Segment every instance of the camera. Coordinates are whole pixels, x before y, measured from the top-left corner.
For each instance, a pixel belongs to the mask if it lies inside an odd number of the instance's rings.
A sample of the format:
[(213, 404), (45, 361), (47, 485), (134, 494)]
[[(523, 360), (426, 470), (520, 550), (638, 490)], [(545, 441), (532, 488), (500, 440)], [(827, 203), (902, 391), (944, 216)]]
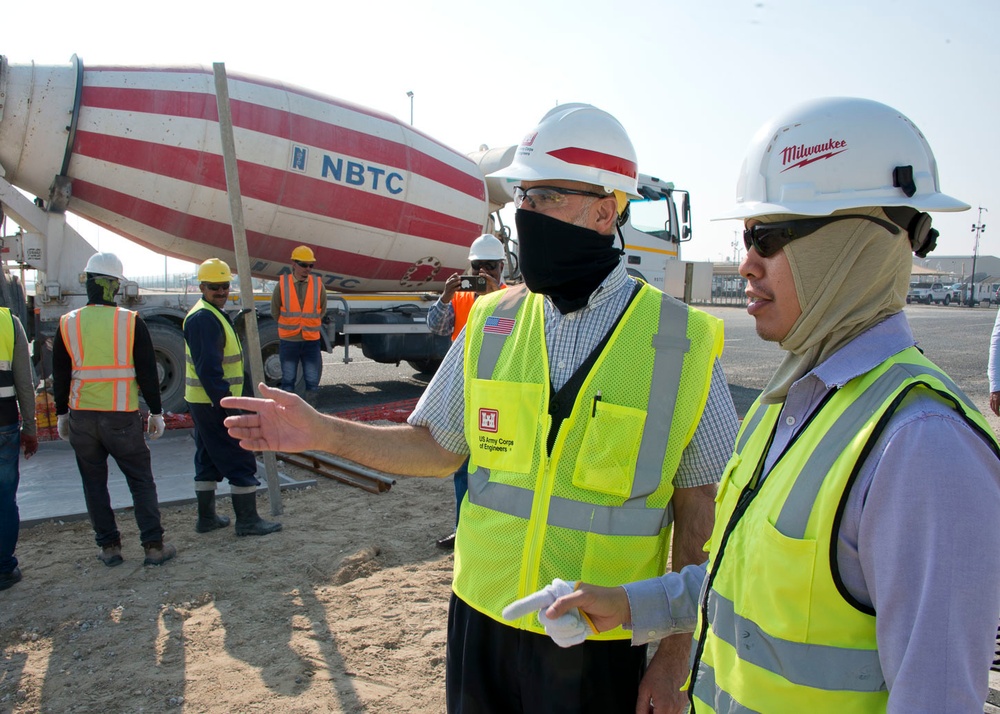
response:
[(461, 275), (458, 290), (463, 291), (472, 291), (480, 293), (485, 292), (488, 286), (487, 277), (480, 275)]

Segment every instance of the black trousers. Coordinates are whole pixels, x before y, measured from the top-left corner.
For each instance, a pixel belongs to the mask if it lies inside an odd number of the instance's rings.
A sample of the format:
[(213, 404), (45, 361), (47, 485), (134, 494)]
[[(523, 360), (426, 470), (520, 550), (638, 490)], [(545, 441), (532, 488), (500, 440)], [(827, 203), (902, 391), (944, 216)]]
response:
[(153, 478), (150, 453), (145, 441), (139, 412), (105, 412), (85, 410), (70, 410), (70, 443), (74, 450), (83, 485), (84, 494), (97, 545), (102, 547), (118, 543), (120, 538), (108, 490), (108, 456), (112, 456), (125, 476), (134, 503), (134, 514), (140, 533), (141, 543), (148, 543), (162, 540), (163, 530), (161, 525), (156, 488)]
[(447, 710), (449, 714), (634, 714), (640, 681), (645, 671), (647, 646), (632, 647), (629, 640), (589, 641), (571, 648), (561, 648), (547, 636), (516, 629), (500, 623), (480, 613), (452, 593), (449, 610), (446, 672)]

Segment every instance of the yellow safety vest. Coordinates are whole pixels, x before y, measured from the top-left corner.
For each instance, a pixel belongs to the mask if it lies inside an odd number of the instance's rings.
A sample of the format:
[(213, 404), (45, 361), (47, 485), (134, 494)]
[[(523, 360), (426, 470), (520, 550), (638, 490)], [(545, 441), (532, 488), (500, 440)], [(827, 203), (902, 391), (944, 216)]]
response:
[[(468, 498), (462, 506), (455, 555), (453, 591), (474, 609), (500, 622), (502, 607), (560, 578), (609, 585), (657, 576), (665, 572), (671, 533), (673, 477), (684, 449), (692, 437), (706, 404), (714, 361), (723, 351), (723, 323), (645, 285), (631, 302), (580, 389), (570, 415), (562, 422), (550, 456), (545, 446), (551, 422), (549, 367), (544, 335), (543, 298), (520, 286), (479, 297), (471, 312), (465, 335), (465, 432), (471, 450)], [(515, 624), (521, 629), (544, 632), (534, 613)], [(630, 635), (619, 628), (593, 637), (597, 639), (628, 639)]]
[(81, 410), (130, 412), (138, 410), (138, 391), (133, 358), (136, 312), (112, 305), (89, 305), (62, 316), (60, 320), (60, 332), (72, 362), (72, 369), (69, 408)]
[(284, 274), (280, 280), (281, 310), (277, 317), (279, 339), (287, 339), (297, 336), (301, 332), (302, 340), (313, 341), (320, 339), (320, 330), (323, 316), (321, 302), (320, 277), (312, 275), (307, 278), (307, 289), (301, 305), (295, 288), (293, 274)]
[(696, 712), (779, 712), (819, 714), (885, 712), (889, 696), (878, 656), (874, 609), (846, 598), (839, 589), (836, 559), (837, 512), (861, 465), (859, 460), (878, 438), (887, 418), (912, 389), (930, 390), (954, 404), (969, 424), (997, 445), (988, 423), (950, 378), (914, 348), (908, 348), (833, 393), (760, 483), (757, 478), (782, 406), (755, 403), (745, 418), (718, 494), (716, 520), (711, 541), (707, 599), (700, 608), (694, 655), (693, 694)]
[(15, 334), (12, 315), (9, 308), (0, 307), (0, 400), (16, 400), (16, 393), (13, 370), (13, 359)]
[[(225, 335), (225, 342), (222, 361), (223, 379), (229, 386), (231, 396), (241, 396), (244, 382), (244, 371), (241, 344), (232, 325), (222, 313), (202, 299), (197, 302), (186, 315), (183, 324), (197, 312), (201, 310), (208, 310), (218, 319)], [(212, 402), (204, 388), (195, 369), (189, 346), (185, 340), (186, 366), (185, 389), (185, 400), (190, 403), (211, 404)]]

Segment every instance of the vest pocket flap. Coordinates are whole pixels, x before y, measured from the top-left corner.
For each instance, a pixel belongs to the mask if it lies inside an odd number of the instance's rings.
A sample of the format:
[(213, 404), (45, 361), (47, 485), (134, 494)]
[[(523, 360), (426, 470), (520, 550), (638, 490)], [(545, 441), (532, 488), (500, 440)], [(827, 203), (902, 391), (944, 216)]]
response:
[(579, 488), (628, 499), (631, 494), (636, 464), (647, 412), (635, 408), (617, 405), (601, 401), (594, 401), (592, 416), (588, 419), (582, 445), (576, 461), (573, 477), (573, 485)]

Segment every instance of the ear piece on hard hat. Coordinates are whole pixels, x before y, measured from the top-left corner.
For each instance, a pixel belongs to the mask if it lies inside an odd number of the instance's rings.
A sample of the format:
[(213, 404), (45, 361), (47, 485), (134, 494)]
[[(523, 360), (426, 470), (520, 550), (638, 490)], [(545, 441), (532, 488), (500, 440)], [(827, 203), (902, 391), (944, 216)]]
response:
[(903, 206), (899, 207), (883, 207), (883, 210), (888, 218), (901, 227), (905, 228), (912, 250), (916, 256), (922, 258), (935, 249), (939, 232), (932, 227), (932, 219), (928, 213), (919, 211), (910, 207)]

